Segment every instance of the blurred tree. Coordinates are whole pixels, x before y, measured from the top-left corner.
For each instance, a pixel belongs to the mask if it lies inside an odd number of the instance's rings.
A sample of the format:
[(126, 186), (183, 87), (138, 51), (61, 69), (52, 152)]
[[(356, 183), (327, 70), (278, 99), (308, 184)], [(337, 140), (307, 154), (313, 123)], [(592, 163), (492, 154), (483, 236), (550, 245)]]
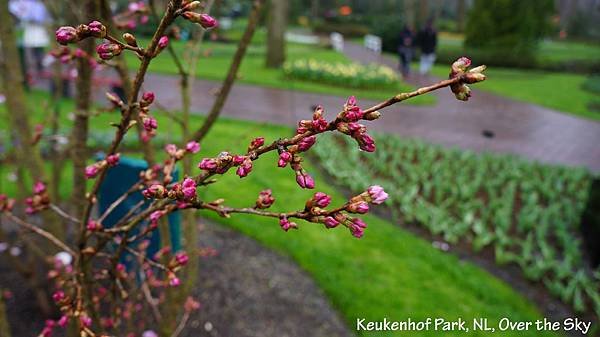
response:
[(267, 23), (267, 43), (266, 66), (270, 68), (278, 68), (282, 66), (285, 60), (285, 33), (288, 21), (288, 11), (289, 5), (288, 0), (271, 0), (270, 5)]
[(456, 12), (457, 24), (457, 30), (460, 32), (464, 32), (465, 26), (466, 6), (465, 0), (457, 0)]
[(404, 21), (410, 28), (414, 29), (416, 28), (415, 23), (415, 5), (414, 0), (404, 0), (403, 3), (403, 17)]
[(548, 33), (551, 27), (550, 18), (554, 11), (554, 0), (525, 1), (517, 0), (476, 0), (468, 15), (465, 42), (466, 46), (499, 50), (508, 50), (531, 55), (535, 49), (538, 40)]
[(420, 0), (418, 1), (419, 7), (418, 6), (417, 24), (419, 28), (420, 28), (424, 27), (426, 22), (429, 18), (430, 15), (429, 10), (429, 5), (428, 0)]

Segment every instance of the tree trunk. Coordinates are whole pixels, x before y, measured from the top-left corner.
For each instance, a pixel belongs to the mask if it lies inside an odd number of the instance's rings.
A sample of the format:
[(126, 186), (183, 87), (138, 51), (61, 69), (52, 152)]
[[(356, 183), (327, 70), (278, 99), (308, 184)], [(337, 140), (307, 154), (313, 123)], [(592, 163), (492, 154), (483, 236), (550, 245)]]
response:
[[(91, 106), (92, 93), (91, 88), (93, 71), (89, 63), (86, 59), (82, 58), (77, 60), (77, 67), (78, 75), (76, 81), (76, 102), (75, 117), (71, 137), (71, 157), (73, 164), (73, 188), (72, 199), (73, 211), (77, 217), (81, 217), (87, 203), (86, 192), (86, 188), (87, 180), (84, 174), (88, 155), (87, 142), (89, 130), (89, 113)], [(95, 14), (99, 12), (96, 0), (87, 0), (85, 4), (86, 22), (94, 20), (96, 16)], [(82, 41), (80, 44), (81, 49), (90, 55), (94, 55), (94, 39), (89, 38)]]
[[(15, 137), (14, 150), (19, 171), (23, 172), (28, 171), (33, 181), (39, 180), (47, 182), (41, 157), (37, 149), (32, 143), (32, 130), (24, 92), (20, 62), (13, 27), (13, 21), (8, 10), (8, 0), (0, 0), (0, 40), (2, 56), (0, 60), (0, 66), (3, 86), (9, 123)], [(42, 212), (44, 224), (49, 231), (60, 239), (64, 239), (64, 229), (52, 212)], [(31, 186), (19, 186), (26, 191), (31, 191)], [(48, 251), (57, 251), (52, 246), (48, 245)], [(18, 180), (23, 183), (22, 177)]]
[(403, 3), (403, 17), (406, 25), (412, 29), (416, 29), (415, 20), (416, 17), (415, 12), (415, 5), (414, 0), (404, 0)]
[(426, 22), (429, 18), (429, 7), (428, 0), (419, 0), (418, 3), (419, 3), (418, 12), (418, 24), (420, 28), (424, 27)]
[(465, 26), (466, 9), (466, 5), (465, 0), (457, 0), (457, 30), (460, 32), (464, 32)]
[(288, 0), (270, 0), (270, 6), (267, 26), (267, 43), (266, 66), (270, 68), (280, 68), (283, 64), (285, 60), (285, 33), (287, 25), (288, 7)]

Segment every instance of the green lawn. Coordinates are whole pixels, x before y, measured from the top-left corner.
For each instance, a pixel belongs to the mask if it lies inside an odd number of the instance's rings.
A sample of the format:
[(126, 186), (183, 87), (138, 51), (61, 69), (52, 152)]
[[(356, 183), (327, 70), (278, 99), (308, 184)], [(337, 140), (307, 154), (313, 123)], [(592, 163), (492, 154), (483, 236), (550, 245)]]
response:
[[(420, 320), (428, 317), (461, 318), (468, 320), (481, 317), (489, 318), (491, 324), (496, 324), (503, 316), (515, 321), (535, 320), (541, 317), (535, 307), (503, 282), (469, 263), (435, 249), (427, 242), (376, 216), (365, 216), (369, 226), (363, 239), (355, 240), (345, 228), (326, 230), (323, 226), (300, 222), (300, 230), (285, 233), (279, 227), (276, 220), (245, 216), (234, 216), (230, 219), (222, 219), (209, 212), (201, 212), (202, 216), (210, 217), (251, 237), (268, 247), (293, 259), (313, 277), (353, 329), (356, 318), (403, 320), (409, 318)], [(277, 169), (275, 154), (270, 154), (256, 163), (250, 177), (240, 180), (232, 171), (200, 194), (207, 200), (227, 196), (227, 203), (236, 206), (252, 205), (259, 191), (271, 187), (276, 198), (275, 209), (300, 209), (313, 192), (301, 190), (295, 183), (293, 173), (288, 169)], [(249, 139), (255, 136), (265, 136), (268, 142), (293, 131), (286, 127), (221, 119), (208, 136), (196, 158), (215, 155), (222, 150), (239, 151), (246, 148)], [(317, 180), (317, 190), (332, 194), (335, 206), (345, 201), (344, 197), (323, 179), (308, 159), (306, 167)], [(93, 120), (94, 129), (108, 130), (108, 119), (117, 120), (117, 114), (105, 114)], [(503, 332), (501, 336), (557, 336), (552, 333), (528, 332)], [(468, 333), (444, 333), (444, 336), (486, 336), (472, 331)], [(15, 184), (0, 185), (0, 192), (15, 193)], [(440, 331), (410, 333), (411, 336), (439, 336)], [(32, 106), (44, 106), (37, 94), (30, 99)], [(42, 122), (45, 114), (37, 109), (32, 115), (38, 122)], [(166, 119), (158, 113), (160, 131), (165, 132)], [(64, 194), (70, 189), (71, 179), (66, 179), (61, 187)], [(362, 336), (392, 336), (392, 333), (363, 333)], [(9, 170), (3, 165), (0, 180), (6, 181)], [(5, 118), (0, 118), (0, 128), (6, 132)], [(191, 126), (198, 126), (202, 119), (195, 117)], [(68, 166), (63, 173), (69, 175)], [(4, 112), (0, 107), (0, 117)]]
[[(516, 69), (498, 68), (490, 67), (485, 72), (489, 78), (474, 89), (488, 91), (522, 101), (541, 105), (549, 108), (589, 119), (600, 120), (600, 113), (592, 111), (588, 105), (599, 96), (581, 88), (586, 79), (583, 75), (575, 74)], [(441, 77), (447, 77), (448, 67), (444, 65), (436, 65), (433, 70), (434, 74)]]
[[(361, 99), (384, 100), (400, 92), (411, 90), (411, 87), (401, 82), (395, 87), (374, 90), (364, 89), (354, 89), (314, 82), (294, 80), (285, 77), (281, 69), (270, 69), (265, 67), (265, 56), (266, 48), (264, 42), (265, 31), (259, 31), (248, 50), (239, 72), (239, 82), (279, 89), (293, 90), (345, 97), (350, 95), (354, 95)], [(236, 43), (225, 43), (205, 42), (202, 46), (203, 54), (199, 61), (197, 68), (197, 76), (202, 79), (217, 80), (222, 80), (226, 74), (236, 49)], [(350, 63), (351, 61), (344, 55), (327, 48), (290, 43), (287, 47), (287, 59), (291, 61), (310, 58), (330, 62), (337, 62)], [(169, 74), (177, 74), (177, 69), (171, 57), (165, 52), (151, 63), (150, 70), (154, 72)], [(435, 97), (429, 96), (412, 99), (409, 104), (431, 104), (435, 102)], [(136, 69), (139, 62), (133, 53), (124, 53), (131, 68)], [(179, 55), (182, 55), (187, 46), (184, 41), (171, 41)]]

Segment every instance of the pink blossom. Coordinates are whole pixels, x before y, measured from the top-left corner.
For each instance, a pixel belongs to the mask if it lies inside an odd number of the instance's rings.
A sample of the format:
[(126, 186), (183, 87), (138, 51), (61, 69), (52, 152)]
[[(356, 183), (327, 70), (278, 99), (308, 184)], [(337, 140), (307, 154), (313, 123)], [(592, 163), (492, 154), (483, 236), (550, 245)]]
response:
[(186, 265), (188, 263), (189, 259), (188, 255), (184, 252), (180, 252), (175, 255), (175, 259), (178, 264), (182, 266)]
[(118, 153), (114, 154), (112, 154), (106, 157), (106, 160), (109, 166), (116, 166), (119, 162), (120, 158), (120, 154)]
[(93, 164), (88, 166), (85, 169), (85, 177), (89, 179), (94, 178), (97, 176), (100, 170), (98, 166), (99, 165)]
[(158, 184), (154, 184), (142, 192), (143, 196), (147, 198), (164, 198), (166, 195), (166, 188), (162, 185)]
[(78, 34), (77, 29), (71, 26), (63, 26), (59, 28), (58, 28), (55, 33), (56, 40), (59, 44), (64, 45), (68, 45), (66, 44), (77, 42), (78, 40)]
[(368, 188), (367, 191), (371, 199), (371, 203), (376, 204), (382, 204), (388, 197), (388, 195), (381, 186), (377, 185), (373, 185)]
[(234, 157), (233, 155), (233, 164), (236, 165), (240, 165), (245, 161), (246, 157), (244, 156), (239, 155), (235, 155)]
[(205, 158), (198, 164), (198, 168), (205, 170), (211, 171), (216, 169), (218, 165), (216, 160), (212, 158)]
[(323, 118), (319, 118), (312, 121), (312, 128), (316, 131), (318, 132), (322, 132), (326, 130), (328, 126), (328, 122)]
[(184, 304), (184, 309), (186, 312), (190, 312), (196, 310), (198, 310), (201, 306), (199, 302), (195, 300), (194, 299), (193, 297), (189, 296), (188, 296), (185, 303)]
[(80, 321), (82, 325), (89, 328), (92, 324), (92, 319), (89, 317), (85, 315), (81, 315), (83, 316), (80, 316)]
[(142, 337), (158, 337), (158, 334), (152, 330), (147, 330), (142, 333)]
[(141, 24), (145, 24), (148, 23), (149, 19), (149, 16), (148, 15), (144, 15), (140, 17), (140, 22)]
[(369, 135), (366, 133), (362, 133), (356, 138), (359, 144), (360, 149), (367, 152), (373, 152), (376, 150), (375, 143), (374, 139)]
[(334, 228), (338, 226), (340, 223), (333, 217), (329, 216), (324, 218), (324, 223), (327, 228)]
[(174, 144), (167, 144), (165, 147), (165, 151), (171, 156), (175, 156), (175, 155), (177, 151), (177, 146)]
[(313, 189), (315, 185), (313, 178), (309, 175), (310, 174), (299, 172), (301, 173), (297, 173), (296, 178), (296, 180), (299, 186), (303, 188), (309, 189)]
[(191, 141), (186, 144), (186, 151), (190, 152), (191, 153), (196, 153), (200, 151), (200, 145), (198, 142), (194, 141)]
[(289, 152), (285, 151), (279, 154), (278, 166), (280, 167), (284, 167), (292, 160), (292, 156)]
[(185, 11), (182, 15), (184, 18), (192, 22), (200, 24), (203, 28), (208, 29), (215, 28), (218, 24), (217, 20), (210, 16), (210, 15), (202, 13), (202, 14), (197, 13), (189, 11)]

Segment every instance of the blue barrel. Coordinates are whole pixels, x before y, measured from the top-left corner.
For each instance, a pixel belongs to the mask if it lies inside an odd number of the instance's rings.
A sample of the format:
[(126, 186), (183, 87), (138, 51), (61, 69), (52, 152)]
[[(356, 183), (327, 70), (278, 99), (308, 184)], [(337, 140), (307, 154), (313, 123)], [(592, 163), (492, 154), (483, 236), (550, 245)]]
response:
[[(98, 203), (99, 213), (103, 214), (108, 207), (116, 200), (129, 190), (132, 185), (139, 181), (139, 174), (148, 168), (146, 161), (127, 157), (121, 157), (118, 165), (108, 169), (106, 177), (100, 187), (98, 195)], [(136, 192), (126, 197), (128, 198), (118, 205), (102, 223), (104, 227), (108, 228), (112, 227), (132, 209), (138, 203), (144, 198), (140, 192)], [(181, 250), (181, 216), (180, 212), (174, 212), (168, 215), (169, 230), (171, 241), (171, 247), (174, 252)], [(148, 256), (152, 257), (161, 247), (160, 227), (152, 233), (150, 239), (150, 244), (147, 251)], [(178, 179), (178, 170), (175, 170), (172, 175), (175, 181)], [(142, 210), (146, 208), (151, 204), (149, 200), (139, 209)], [(132, 236), (139, 232), (137, 229), (131, 231), (130, 235)], [(99, 160), (103, 159), (105, 155), (98, 155)], [(129, 265), (127, 261), (122, 261)]]

